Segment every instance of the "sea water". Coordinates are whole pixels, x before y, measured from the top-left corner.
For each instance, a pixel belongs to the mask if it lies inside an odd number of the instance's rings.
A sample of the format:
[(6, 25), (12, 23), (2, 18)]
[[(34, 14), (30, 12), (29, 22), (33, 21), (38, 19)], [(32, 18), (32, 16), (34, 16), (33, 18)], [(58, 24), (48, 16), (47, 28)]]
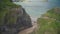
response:
[(31, 16), (32, 20), (36, 20), (37, 18), (41, 17), (41, 15), (45, 13), (50, 9), (55, 7), (59, 7), (60, 5), (60, 0), (26, 0), (22, 2), (15, 2), (15, 4), (22, 5), (23, 7), (24, 9), (25, 7), (26, 12)]

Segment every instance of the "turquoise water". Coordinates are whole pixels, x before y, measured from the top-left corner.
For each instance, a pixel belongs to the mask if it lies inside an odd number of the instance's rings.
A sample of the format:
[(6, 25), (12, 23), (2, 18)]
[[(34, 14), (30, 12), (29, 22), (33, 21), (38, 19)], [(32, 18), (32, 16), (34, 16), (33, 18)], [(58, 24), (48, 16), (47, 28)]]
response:
[(43, 14), (47, 12), (47, 10), (51, 9), (51, 8), (60, 6), (60, 0), (45, 0), (47, 1), (43, 0), (25, 0), (27, 1), (19, 2), (15, 2), (16, 4), (24, 6), (22, 7), (25, 8), (26, 12), (33, 18), (31, 19), (35, 19), (34, 20), (41, 16), (41, 14)]

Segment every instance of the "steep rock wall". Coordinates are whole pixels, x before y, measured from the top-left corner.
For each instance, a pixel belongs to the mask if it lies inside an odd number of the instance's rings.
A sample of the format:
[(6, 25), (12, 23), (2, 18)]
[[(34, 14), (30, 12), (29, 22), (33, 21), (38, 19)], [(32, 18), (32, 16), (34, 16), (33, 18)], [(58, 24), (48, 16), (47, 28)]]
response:
[[(0, 6), (0, 34), (18, 34), (20, 31), (30, 27), (32, 27), (32, 23), (31, 22), (30, 16), (26, 12), (24, 8), (22, 8), (22, 6), (18, 6), (18, 5), (13, 4), (12, 2), (10, 2), (10, 0), (6, 0), (6, 1), (5, 0), (1, 0), (1, 1), (3, 4), (1, 4), (1, 6)], [(5, 6), (3, 6), (4, 4)], [(6, 2), (6, 1), (8, 1)], [(7, 2), (9, 2), (7, 3)]]

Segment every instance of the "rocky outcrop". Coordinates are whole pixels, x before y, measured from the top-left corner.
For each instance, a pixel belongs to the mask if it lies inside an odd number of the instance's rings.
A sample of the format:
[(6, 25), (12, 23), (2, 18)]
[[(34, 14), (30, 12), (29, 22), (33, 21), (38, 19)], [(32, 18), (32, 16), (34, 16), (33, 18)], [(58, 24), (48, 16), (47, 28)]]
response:
[[(14, 4), (6, 4), (6, 7), (5, 5), (4, 9), (1, 8), (3, 8), (4, 7), (0, 8), (1, 10), (2, 9), (1, 11), (0, 12), (0, 34), (18, 34), (20, 31), (30, 27), (32, 27), (32, 25), (30, 17), (26, 12), (24, 8), (21, 7), (23, 6), (18, 6)], [(6, 1), (2, 0), (3, 1), (5, 1), (3, 3)], [(9, 0), (5, 0), (7, 1)], [(9, 3), (11, 3), (10, 1)]]

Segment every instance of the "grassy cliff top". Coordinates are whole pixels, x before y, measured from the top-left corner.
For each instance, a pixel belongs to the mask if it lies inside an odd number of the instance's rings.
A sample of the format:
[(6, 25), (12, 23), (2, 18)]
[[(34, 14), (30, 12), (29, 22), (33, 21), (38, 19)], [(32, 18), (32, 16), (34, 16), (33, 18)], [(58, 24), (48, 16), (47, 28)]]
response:
[[(3, 25), (4, 23), (5, 18), (6, 14), (10, 13), (10, 9), (13, 8), (20, 8), (22, 6), (14, 4), (11, 0), (0, 0), (0, 25)], [(15, 17), (14, 20), (11, 20), (12, 18), (13, 19), (11, 16), (10, 18), (11, 21), (13, 21), (16, 19)], [(12, 12), (15, 13), (15, 12), (16, 11)], [(9, 16), (10, 15), (6, 16), (9, 17)], [(8, 18), (8, 20), (9, 20), (9, 19)]]
[[(39, 27), (38, 31), (35, 32), (38, 34), (60, 34), (60, 8), (54, 8), (49, 10), (48, 9), (47, 13), (43, 14), (40, 18), (39, 17), (37, 21), (38, 25), (38, 29)], [(35, 34), (35, 33), (34, 32), (34, 34)]]
[(15, 7), (20, 7), (20, 6), (15, 4), (10, 0), (0, 0), (0, 11), (4, 9), (5, 8), (10, 7), (8, 8)]

